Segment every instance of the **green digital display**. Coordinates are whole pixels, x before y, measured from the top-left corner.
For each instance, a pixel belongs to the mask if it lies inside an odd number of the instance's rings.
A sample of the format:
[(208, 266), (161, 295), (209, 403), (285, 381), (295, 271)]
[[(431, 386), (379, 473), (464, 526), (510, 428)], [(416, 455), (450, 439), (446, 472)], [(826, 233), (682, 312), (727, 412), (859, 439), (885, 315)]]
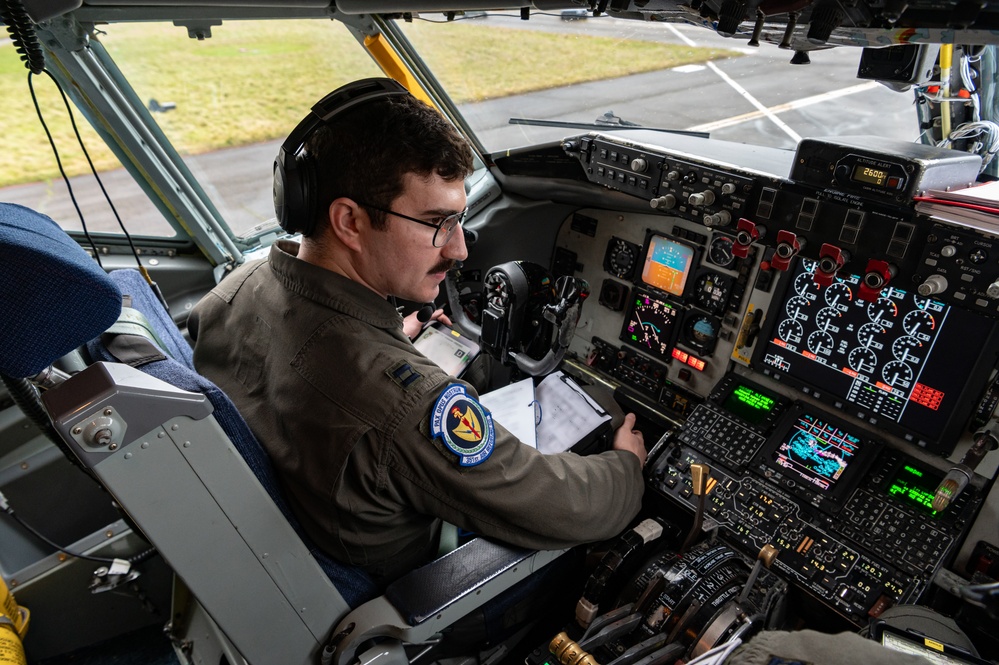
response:
[(936, 489), (942, 479), (940, 475), (922, 470), (910, 463), (901, 466), (886, 486), (886, 490), (888, 495), (933, 517), (937, 517), (940, 513), (932, 508), (933, 501)]
[(759, 424), (771, 413), (776, 403), (775, 399), (741, 383), (728, 395), (723, 405), (726, 410), (751, 424)]

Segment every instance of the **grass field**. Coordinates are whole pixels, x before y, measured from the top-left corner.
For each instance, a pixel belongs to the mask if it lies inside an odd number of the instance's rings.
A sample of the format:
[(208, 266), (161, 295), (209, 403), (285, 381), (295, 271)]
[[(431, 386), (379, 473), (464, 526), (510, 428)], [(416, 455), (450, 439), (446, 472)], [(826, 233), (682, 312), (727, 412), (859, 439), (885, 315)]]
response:
[[(166, 24), (110, 25), (98, 36), (143, 101), (175, 102), (174, 111), (154, 114), (159, 125), (182, 154), (194, 154), (284, 137), (313, 103), (335, 87), (358, 78), (381, 73), (352, 36), (339, 24), (323, 21), (266, 22), (230, 22), (213, 28), (213, 37), (202, 42), (188, 38), (185, 29)], [(436, 25), (418, 22), (404, 26), (407, 34), (459, 104), (731, 56), (733, 52), (647, 42), (519, 30), (474, 20)], [(0, 115), (7, 148), (0, 153), (0, 186), (51, 179), (59, 173), (33, 106), (27, 83), (27, 73), (9, 44), (0, 47)], [(47, 75), (33, 78), (42, 111), (70, 175), (85, 172), (86, 163), (72, 133), (63, 104)], [(79, 113), (76, 120), (98, 169), (117, 168), (118, 162)]]

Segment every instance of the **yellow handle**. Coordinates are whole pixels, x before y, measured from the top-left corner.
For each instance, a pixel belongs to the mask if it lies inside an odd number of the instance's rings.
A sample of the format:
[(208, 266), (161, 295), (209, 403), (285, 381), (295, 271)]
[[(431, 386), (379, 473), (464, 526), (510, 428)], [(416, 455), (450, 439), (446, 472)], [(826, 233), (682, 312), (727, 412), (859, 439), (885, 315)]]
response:
[(29, 614), (27, 610), (18, 606), (13, 596), (9, 591), (4, 580), (0, 577), (0, 665), (27, 665), (27, 662), (22, 642), (28, 626)]

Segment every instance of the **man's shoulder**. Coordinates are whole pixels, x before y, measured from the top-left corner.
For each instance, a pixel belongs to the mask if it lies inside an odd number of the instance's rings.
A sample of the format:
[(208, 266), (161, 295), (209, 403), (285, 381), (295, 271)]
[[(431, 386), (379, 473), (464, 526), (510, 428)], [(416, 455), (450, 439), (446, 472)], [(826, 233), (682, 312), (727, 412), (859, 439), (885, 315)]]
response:
[(248, 280), (271, 280), (275, 278), (268, 268), (268, 259), (259, 259), (247, 262), (236, 268), (212, 289), (202, 302), (210, 298), (220, 299), (227, 303), (231, 303), (237, 293), (241, 290)]

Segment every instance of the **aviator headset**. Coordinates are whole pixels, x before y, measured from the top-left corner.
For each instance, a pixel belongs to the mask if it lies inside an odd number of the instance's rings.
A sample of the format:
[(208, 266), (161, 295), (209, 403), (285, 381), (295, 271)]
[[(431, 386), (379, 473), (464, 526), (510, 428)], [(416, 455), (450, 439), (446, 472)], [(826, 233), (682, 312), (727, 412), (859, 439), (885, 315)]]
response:
[(305, 143), (316, 128), (345, 112), (367, 102), (385, 97), (410, 94), (408, 90), (395, 80), (387, 78), (369, 78), (350, 83), (335, 90), (314, 105), (310, 113), (290, 134), (281, 147), (274, 163), (273, 200), (277, 219), (282, 228), (289, 233), (301, 233), (307, 236), (315, 229), (317, 213), (317, 175), (315, 162), (305, 149)]

